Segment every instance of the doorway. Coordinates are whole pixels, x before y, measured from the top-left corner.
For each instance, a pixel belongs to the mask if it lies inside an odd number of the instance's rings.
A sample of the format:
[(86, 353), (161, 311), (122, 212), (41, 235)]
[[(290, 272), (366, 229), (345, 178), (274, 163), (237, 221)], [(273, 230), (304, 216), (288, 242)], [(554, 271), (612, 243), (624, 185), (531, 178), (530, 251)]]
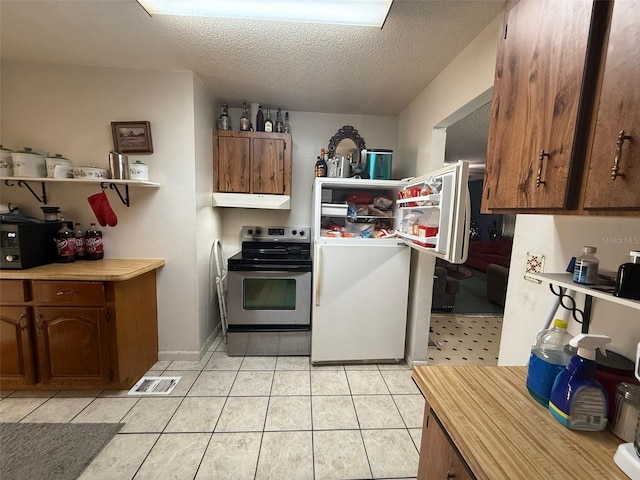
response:
[(443, 284), (436, 278), (446, 270), (446, 282), (455, 293), (455, 300), (444, 308), (436, 302), (432, 302), (429, 342), (427, 360), (430, 365), (496, 365), (498, 356), (514, 226), (516, 215), (487, 215), (480, 212), (491, 108), (491, 91), (488, 91), (437, 125), (445, 164), (466, 160), (470, 163), (469, 188), (471, 203), (471, 235), (468, 260), (462, 265), (454, 265), (438, 260), (436, 264), (436, 277), (433, 284)]

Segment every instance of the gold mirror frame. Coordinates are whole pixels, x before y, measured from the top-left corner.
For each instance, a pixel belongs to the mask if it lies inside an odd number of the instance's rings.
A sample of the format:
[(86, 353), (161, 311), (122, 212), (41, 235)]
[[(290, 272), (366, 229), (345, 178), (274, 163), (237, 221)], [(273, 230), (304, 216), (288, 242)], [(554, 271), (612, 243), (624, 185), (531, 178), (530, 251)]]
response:
[(347, 139), (352, 140), (358, 149), (360, 151), (366, 148), (364, 139), (360, 135), (356, 129), (349, 125), (346, 125), (341, 128), (338, 131), (330, 140), (328, 146), (328, 154), (329, 158), (333, 158), (336, 152), (338, 145), (342, 140)]

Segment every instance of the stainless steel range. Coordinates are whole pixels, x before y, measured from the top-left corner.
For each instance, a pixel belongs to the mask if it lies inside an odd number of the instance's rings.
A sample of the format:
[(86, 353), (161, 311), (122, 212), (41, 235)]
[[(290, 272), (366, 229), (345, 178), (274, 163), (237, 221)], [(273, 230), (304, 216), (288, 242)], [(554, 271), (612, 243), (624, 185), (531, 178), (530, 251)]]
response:
[(245, 226), (242, 230), (242, 251), (228, 259), (227, 307), (228, 311), (228, 355), (310, 355), (312, 262), (310, 248), (310, 227), (271, 227)]

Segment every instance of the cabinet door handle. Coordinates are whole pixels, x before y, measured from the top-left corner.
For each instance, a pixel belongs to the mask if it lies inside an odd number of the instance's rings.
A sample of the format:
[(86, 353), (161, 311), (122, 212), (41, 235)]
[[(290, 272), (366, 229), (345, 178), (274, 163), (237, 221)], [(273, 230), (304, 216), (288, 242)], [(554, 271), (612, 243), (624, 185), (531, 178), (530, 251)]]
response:
[(66, 296), (64, 295), (72, 296), (76, 296), (78, 295), (77, 292), (73, 291), (58, 291), (57, 293), (56, 291), (56, 296)]
[(18, 324), (21, 330), (26, 330), (27, 328), (27, 319), (25, 315), (24, 314), (20, 314)]
[(536, 179), (536, 187), (540, 187), (538, 186), (545, 184), (545, 181), (542, 180), (542, 172), (544, 157), (549, 157), (550, 155), (549, 153), (545, 153), (544, 149), (539, 152), (541, 153), (540, 154), (538, 160), (538, 169)]
[(628, 135), (625, 135), (625, 131), (621, 130), (618, 135), (616, 145), (616, 151), (614, 159), (614, 164), (611, 170), (611, 174), (610, 179), (614, 180), (619, 176), (624, 177), (623, 174), (618, 173), (619, 168), (619, 164), (622, 153), (622, 147), (625, 140), (630, 140), (632, 137)]
[(445, 480), (451, 480), (449, 479), (455, 478), (456, 475), (455, 474), (448, 471), (445, 476)]

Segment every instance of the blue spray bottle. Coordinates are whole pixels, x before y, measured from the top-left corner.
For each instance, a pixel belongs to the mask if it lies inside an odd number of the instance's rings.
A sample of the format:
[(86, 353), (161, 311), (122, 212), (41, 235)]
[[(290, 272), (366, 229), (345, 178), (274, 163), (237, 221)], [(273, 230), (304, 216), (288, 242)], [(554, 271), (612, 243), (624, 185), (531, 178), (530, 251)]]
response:
[(569, 342), (571, 346), (577, 347), (577, 353), (571, 360), (565, 369), (557, 375), (553, 385), (549, 402), (549, 410), (556, 419), (567, 428), (577, 430), (599, 431), (606, 429), (608, 407), (606, 394), (601, 384), (595, 379), (596, 365), (596, 350), (600, 349), (601, 353), (607, 355), (603, 347), (612, 341), (609, 337), (602, 335), (579, 334)]

